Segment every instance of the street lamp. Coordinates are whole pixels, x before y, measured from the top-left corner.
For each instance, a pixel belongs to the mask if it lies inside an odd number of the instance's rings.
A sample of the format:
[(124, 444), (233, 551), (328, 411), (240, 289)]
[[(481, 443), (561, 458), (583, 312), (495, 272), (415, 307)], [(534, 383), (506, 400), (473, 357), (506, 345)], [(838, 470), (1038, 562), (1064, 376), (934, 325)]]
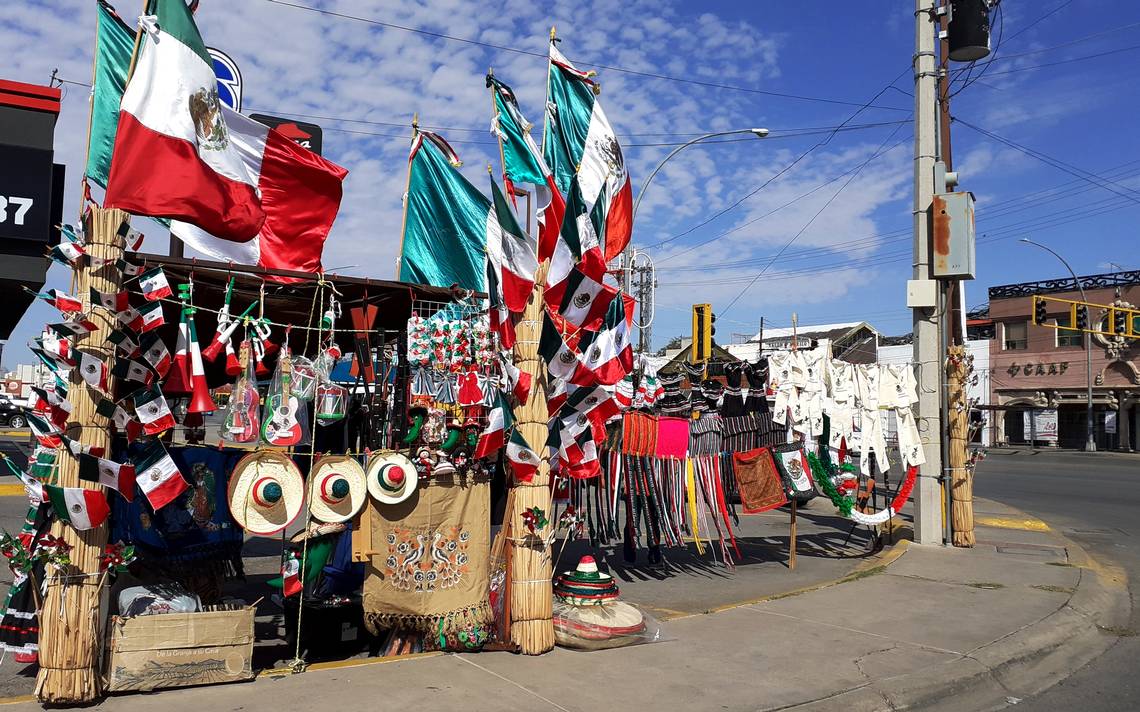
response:
[[(1086, 354), (1087, 384), (1087, 436), (1085, 448), (1086, 452), (1096, 452), (1096, 446), (1094, 434), (1092, 390), (1093, 379), (1091, 350), (1092, 346), (1090, 333), (1086, 331), (1084, 335), (1084, 343)], [(1088, 305), (1088, 301), (1085, 292), (1081, 283), (1075, 272), (1066, 260), (1059, 254), (1050, 248), (1042, 244), (1026, 238), (1020, 238), (1020, 242), (1036, 246), (1048, 252), (1057, 258), (1070, 273), (1081, 295), (1081, 300)]]
[(635, 218), (640, 203), (647, 189), (655, 176), (667, 162), (684, 149), (690, 146), (708, 139), (724, 136), (743, 134), (751, 134), (759, 138), (763, 138), (769, 136), (769, 130), (765, 128), (751, 128), (709, 133), (696, 137), (675, 148), (658, 164), (643, 183), (633, 208), (631, 219)]

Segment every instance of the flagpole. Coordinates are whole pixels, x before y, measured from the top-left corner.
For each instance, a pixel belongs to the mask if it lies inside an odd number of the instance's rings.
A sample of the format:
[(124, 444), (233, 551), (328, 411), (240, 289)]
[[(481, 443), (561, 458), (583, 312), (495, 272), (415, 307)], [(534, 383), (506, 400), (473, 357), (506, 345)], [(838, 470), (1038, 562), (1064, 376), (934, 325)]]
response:
[[(532, 377), (533, 385), (528, 399), (516, 409), (516, 426), (529, 444), (539, 443), (543, 451), (536, 474), (529, 483), (514, 481), (506, 523), (516, 532), (526, 532), (522, 526), (523, 512), (537, 508), (547, 515), (548, 523), (527, 536), (511, 538), (510, 568), (511, 572), (510, 591), (511, 639), (524, 654), (536, 655), (550, 651), (554, 646), (551, 548), (548, 541), (548, 529), (552, 527), (549, 452), (545, 445), (548, 433), (546, 369), (538, 348), (544, 311), (544, 292), (549, 260), (538, 266), (531, 298), (517, 327), (517, 341), (512, 355), (517, 366)], [(500, 138), (500, 155), (505, 164), (502, 142)], [(547, 85), (549, 95), (549, 66), (548, 62)]]
[[(128, 85), (135, 69), (142, 36), (145, 30), (140, 22), (137, 28), (135, 40), (127, 76), (126, 84)], [(146, 16), (149, 4), (149, 0), (143, 0), (142, 8), (140, 16)]]
[[(412, 157), (409, 152), (405, 190), (402, 197), (403, 211), (402, 209), (401, 238), (400, 247), (396, 264), (396, 281), (400, 280), (401, 265), (406, 235), (406, 228), (412, 166)], [(413, 144), (419, 132), (418, 125), (418, 111), (413, 116), (411, 124), (412, 130), (412, 138)]]
[(87, 182), (86, 169), (90, 159), (90, 152), (93, 121), (93, 116), (95, 108), (94, 94), (97, 83), (97, 79), (100, 39), (100, 31), (101, 25), (99, 15), (102, 3), (97, 3), (96, 10), (96, 34), (93, 51), (91, 90), (89, 113), (87, 129), (85, 159), (80, 181), (81, 195), (78, 217), (82, 218), (87, 190)]

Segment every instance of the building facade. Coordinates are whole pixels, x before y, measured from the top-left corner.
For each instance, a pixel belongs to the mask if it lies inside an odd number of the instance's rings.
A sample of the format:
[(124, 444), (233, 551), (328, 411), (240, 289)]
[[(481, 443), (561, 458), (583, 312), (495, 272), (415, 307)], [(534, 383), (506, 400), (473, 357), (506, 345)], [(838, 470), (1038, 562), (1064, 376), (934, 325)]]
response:
[[(1030, 441), (1067, 448), (1083, 448), (1086, 438), (1087, 389), (1091, 372), (1094, 432), (1098, 449), (1134, 451), (1137, 440), (1137, 406), (1140, 401), (1140, 339), (1097, 335), (1091, 337), (1092, 371), (1086, 366), (1085, 338), (1081, 332), (1063, 328), (1072, 325), (1070, 313), (1062, 303), (1046, 302), (1048, 323), (1061, 328), (1050, 328), (1033, 324), (1034, 296), (1043, 295), (1074, 300), (1082, 299), (1071, 278), (990, 287), (989, 292), (989, 318), (994, 322), (990, 353), (993, 430), (996, 444), (1022, 444)], [(1079, 277), (1090, 304), (1132, 307), (1140, 303), (1140, 270)], [(1107, 310), (1094, 308), (1089, 313), (1089, 325), (1107, 330)]]

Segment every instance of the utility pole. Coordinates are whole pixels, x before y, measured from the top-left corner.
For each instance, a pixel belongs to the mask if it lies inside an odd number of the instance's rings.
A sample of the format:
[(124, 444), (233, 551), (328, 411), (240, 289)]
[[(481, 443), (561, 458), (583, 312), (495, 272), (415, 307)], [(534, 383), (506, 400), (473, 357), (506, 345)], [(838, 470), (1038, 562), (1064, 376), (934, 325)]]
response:
[[(655, 268), (648, 254), (638, 250), (633, 250), (627, 270), (623, 270), (623, 274), (628, 274), (629, 285), (628, 289), (636, 298), (639, 310), (639, 323), (637, 324), (639, 333), (637, 353), (646, 353), (652, 346), (652, 324), (654, 319), (655, 309), (654, 299), (656, 284)], [(639, 260), (643, 260), (643, 264), (638, 264)]]
[[(914, 205), (913, 279), (918, 290), (928, 295), (936, 291), (931, 281), (931, 213), (934, 191), (938, 112), (936, 97), (938, 79), (936, 45), (936, 0), (916, 0), (914, 17), (915, 23), (914, 88), (915, 105), (914, 126)], [(913, 322), (914, 362), (918, 364), (917, 370), (919, 398), (917, 424), (926, 462), (920, 469), (914, 493), (915, 519), (915, 542), (919, 544), (940, 544), (943, 538), (941, 495), (942, 431), (939, 415), (942, 353), (940, 348), (938, 300), (919, 298), (913, 300)]]

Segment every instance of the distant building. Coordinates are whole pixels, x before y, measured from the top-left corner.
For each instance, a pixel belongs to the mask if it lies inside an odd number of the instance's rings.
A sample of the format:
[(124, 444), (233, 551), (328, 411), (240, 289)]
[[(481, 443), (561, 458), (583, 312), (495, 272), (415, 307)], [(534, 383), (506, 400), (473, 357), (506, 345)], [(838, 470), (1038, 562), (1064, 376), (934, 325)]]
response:
[[(1071, 448), (1082, 448), (1086, 438), (1087, 378), (1083, 333), (1073, 330), (1047, 328), (1033, 324), (1033, 295), (1044, 295), (1075, 300), (1082, 299), (1071, 278), (1066, 278), (990, 287), (988, 320), (992, 322), (991, 357), (991, 404), (994, 408), (996, 443), (1018, 444), (1036, 436), (1038, 441), (1053, 445), (1052, 423), (1056, 423), (1055, 445)], [(1137, 404), (1140, 400), (1140, 340), (1092, 335), (1092, 356), (1094, 431), (1098, 449), (1132, 450), (1137, 439)], [(1140, 302), (1140, 270), (1079, 277), (1090, 303), (1131, 307)], [(1070, 314), (1062, 304), (1048, 302), (1047, 314), (1051, 322), (1062, 327), (1070, 325)], [(1105, 323), (1105, 310), (1092, 309), (1089, 324)], [(1045, 416), (1045, 439), (1033, 416)]]
[(833, 358), (853, 363), (876, 363), (880, 333), (865, 321), (846, 323), (798, 326), (795, 330), (791, 328), (765, 328), (745, 343), (726, 346), (726, 350), (738, 359), (754, 362), (763, 353), (791, 350), (794, 341), (796, 348), (804, 349), (830, 345)]

